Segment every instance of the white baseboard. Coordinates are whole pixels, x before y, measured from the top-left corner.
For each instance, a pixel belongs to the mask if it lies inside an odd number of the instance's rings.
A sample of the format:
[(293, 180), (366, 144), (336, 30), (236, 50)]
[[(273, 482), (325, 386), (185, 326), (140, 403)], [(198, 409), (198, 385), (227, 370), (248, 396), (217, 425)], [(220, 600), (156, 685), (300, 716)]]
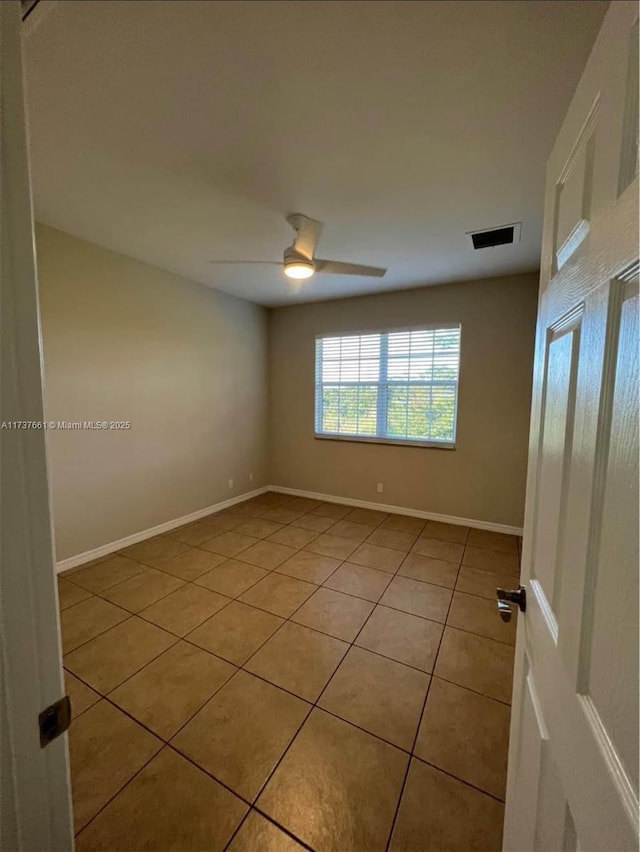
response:
[(447, 515), (374, 502), (354, 499), (274, 485), (270, 485), (267, 490), (284, 494), (331, 502), (395, 514), (399, 514), (436, 521), (496, 532), (521, 536), (523, 531), (521, 527)]
[(129, 546), (197, 520), (206, 516), (265, 493), (271, 489), (268, 485), (242, 494), (229, 499), (199, 510), (121, 539), (59, 561), (55, 564), (57, 573), (73, 568), (115, 552)]
[(522, 535), (522, 528), (508, 525), (423, 511), (399, 506), (355, 499), (274, 485), (268, 485), (237, 496), (124, 538), (76, 555), (57, 562), (56, 569), (58, 573), (84, 564), (173, 529), (270, 491), (290, 495), (331, 502), (360, 508), (371, 509), (394, 514), (399, 514), (479, 529), (515, 535)]

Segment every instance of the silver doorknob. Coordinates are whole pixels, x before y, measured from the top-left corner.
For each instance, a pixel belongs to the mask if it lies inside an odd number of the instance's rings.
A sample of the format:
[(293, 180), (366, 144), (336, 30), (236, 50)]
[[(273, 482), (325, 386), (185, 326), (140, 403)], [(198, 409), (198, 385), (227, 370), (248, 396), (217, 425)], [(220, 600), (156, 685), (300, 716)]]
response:
[(510, 622), (512, 615), (512, 611), (509, 604), (516, 604), (522, 612), (526, 612), (526, 589), (521, 584), (517, 590), (506, 590), (500, 587), (496, 588), (497, 600), (497, 606), (499, 614), (503, 621)]

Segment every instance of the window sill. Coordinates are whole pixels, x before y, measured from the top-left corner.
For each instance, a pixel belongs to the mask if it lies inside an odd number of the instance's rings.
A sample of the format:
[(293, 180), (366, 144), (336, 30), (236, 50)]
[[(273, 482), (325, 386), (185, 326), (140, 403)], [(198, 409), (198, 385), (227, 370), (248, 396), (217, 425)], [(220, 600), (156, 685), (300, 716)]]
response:
[(425, 442), (388, 438), (357, 436), (338, 435), (314, 433), (314, 438), (320, 440), (351, 442), (360, 443), (385, 444), (418, 448), (427, 448), (445, 450), (456, 450), (456, 443), (430, 442)]

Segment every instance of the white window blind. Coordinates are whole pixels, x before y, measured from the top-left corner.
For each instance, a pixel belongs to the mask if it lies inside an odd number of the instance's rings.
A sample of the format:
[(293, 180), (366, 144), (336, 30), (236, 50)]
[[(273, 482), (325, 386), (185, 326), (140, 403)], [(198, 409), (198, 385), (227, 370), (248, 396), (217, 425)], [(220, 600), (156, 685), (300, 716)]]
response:
[(316, 338), (315, 433), (319, 436), (354, 438), (382, 441), (450, 445), (455, 444), (461, 330), (459, 326), (426, 328), (339, 336), (320, 336)]

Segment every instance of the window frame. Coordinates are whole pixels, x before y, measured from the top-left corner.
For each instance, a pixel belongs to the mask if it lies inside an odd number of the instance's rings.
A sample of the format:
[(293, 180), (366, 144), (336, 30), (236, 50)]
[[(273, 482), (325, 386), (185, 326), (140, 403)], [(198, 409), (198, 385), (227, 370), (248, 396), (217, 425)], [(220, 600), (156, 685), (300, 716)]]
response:
[[(318, 440), (343, 441), (361, 443), (383, 444), (447, 450), (455, 450), (457, 442), (458, 420), (458, 410), (462, 356), (462, 322), (438, 322), (415, 325), (378, 329), (329, 331), (315, 334), (314, 342), (314, 438)], [(319, 422), (318, 389), (322, 387), (322, 382), (318, 380), (317, 369), (318, 363), (317, 348), (319, 340), (331, 337), (339, 337), (377, 335), (387, 335), (381, 340), (380, 355), (381, 361), (387, 358), (386, 352), (389, 334), (419, 331), (442, 330), (447, 329), (459, 329), (458, 364), (453, 422), (453, 441), (441, 441), (386, 437), (377, 435), (344, 434), (318, 431)], [(378, 394), (377, 405), (378, 412), (377, 417), (378, 422), (386, 402), (386, 394)], [(364, 384), (375, 384), (381, 389), (388, 390), (389, 382), (378, 382), (353, 382), (356, 386)], [(418, 381), (408, 383), (397, 382), (405, 386), (418, 385)], [(427, 386), (433, 386), (435, 382), (423, 382)], [(444, 385), (452, 382), (443, 382)]]

